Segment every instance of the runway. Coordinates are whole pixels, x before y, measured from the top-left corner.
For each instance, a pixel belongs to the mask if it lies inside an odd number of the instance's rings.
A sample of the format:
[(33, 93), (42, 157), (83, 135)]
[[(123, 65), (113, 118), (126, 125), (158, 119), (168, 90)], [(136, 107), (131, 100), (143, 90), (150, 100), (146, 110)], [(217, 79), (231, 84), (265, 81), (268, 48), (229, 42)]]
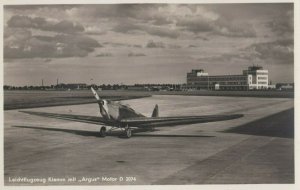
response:
[[(101, 126), (30, 115), (14, 110), (4, 111), (4, 169), (5, 185), (120, 185), (201, 184), (237, 184), (294, 183), (294, 140), (287, 123), (293, 120), (291, 108), (294, 108), (294, 100), (285, 98), (224, 97), (156, 95), (151, 97), (121, 101), (144, 115), (150, 116), (155, 104), (159, 104), (160, 116), (168, 116), (230, 114), (244, 114), (244, 117), (233, 120), (158, 128), (151, 132), (137, 132), (129, 139), (120, 138), (117, 131), (104, 138), (99, 137), (98, 132)], [(21, 111), (35, 111), (68, 114), (99, 116), (98, 104), (85, 104), (77, 105), (25, 109)], [(30, 179), (46, 179), (34, 182)]]

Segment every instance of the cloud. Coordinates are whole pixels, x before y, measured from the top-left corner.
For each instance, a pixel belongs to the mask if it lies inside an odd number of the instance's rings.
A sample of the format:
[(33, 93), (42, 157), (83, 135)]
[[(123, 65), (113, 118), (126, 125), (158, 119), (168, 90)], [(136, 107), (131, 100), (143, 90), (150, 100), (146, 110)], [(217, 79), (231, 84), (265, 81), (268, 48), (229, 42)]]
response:
[[(137, 31), (142, 31), (151, 35), (170, 38), (174, 39), (179, 37), (185, 31), (191, 32), (195, 34), (206, 33), (213, 33), (211, 34), (233, 37), (253, 37), (256, 35), (250, 23), (246, 20), (233, 23), (233, 20), (223, 17), (220, 13), (211, 10), (208, 6), (196, 4), (192, 5), (160, 4), (104, 4), (100, 5), (81, 5), (67, 6), (60, 8), (57, 6), (23, 6), (13, 9), (11, 5), (9, 10), (17, 10), (16, 13), (21, 14), (24, 10), (29, 15), (28, 10), (32, 10), (33, 14), (42, 15), (53, 18), (60, 19), (59, 16), (44, 14), (40, 11), (54, 12), (54, 8), (62, 18), (68, 18), (78, 22), (64, 21), (54, 23), (41, 17), (34, 18), (26, 16), (14, 16), (9, 20), (10, 26), (19, 27), (26, 27), (37, 28), (42, 30), (62, 32), (67, 33), (82, 32), (84, 31), (89, 34), (98, 35), (104, 34), (107, 31), (112, 30), (117, 32), (131, 34)], [(101, 29), (95, 27), (95, 22), (102, 26)], [(84, 23), (84, 26), (78, 23)]]
[(232, 20), (226, 19), (216, 12), (209, 10), (206, 6), (196, 5), (190, 6), (192, 5), (158, 4), (128, 4), (124, 5), (121, 4), (117, 5), (108, 5), (94, 6), (88, 5), (74, 8), (67, 10), (68, 14), (73, 17), (85, 17), (92, 20), (98, 18), (106, 18), (116, 24), (112, 29), (114, 31), (124, 33), (128, 33), (134, 31), (143, 31), (151, 35), (172, 38), (177, 38), (182, 30), (191, 32), (196, 34), (206, 32), (212, 33), (218, 35), (233, 37), (252, 37), (256, 36), (255, 31), (249, 22), (247, 21), (232, 23)]
[(228, 63), (234, 60), (235, 59), (240, 59), (249, 60), (249, 56), (247, 54), (243, 54), (243, 55), (240, 53), (227, 53), (225, 54), (219, 55), (207, 57), (203, 57), (198, 59), (198, 61), (213, 62), (213, 63), (217, 62)]
[(180, 49), (182, 47), (180, 45), (174, 44), (170, 44), (167, 46), (171, 49)]
[(159, 26), (153, 26), (138, 24), (133, 24), (127, 21), (116, 25), (113, 29), (113, 31), (121, 33), (127, 33), (136, 31), (140, 31), (148, 33), (148, 34), (162, 37), (175, 38), (177, 38), (179, 35), (178, 31), (163, 27)]
[(71, 16), (72, 17), (83, 17), (92, 19), (97, 18), (103, 18), (116, 19), (121, 18), (136, 19), (146, 21), (153, 20), (156, 16), (158, 8), (162, 7), (167, 5), (159, 4), (102, 4), (100, 5), (81, 5), (67, 10), (67, 14)]
[(84, 27), (81, 24), (72, 22), (71, 21), (63, 20), (56, 24), (51, 27), (50, 26), (50, 30), (56, 31), (59, 32), (69, 33), (82, 32), (84, 31)]
[(24, 41), (30, 38), (32, 34), (31, 35), (31, 31), (24, 29), (20, 28), (14, 29), (5, 27), (4, 30), (4, 40), (6, 41), (13, 42)]
[(197, 5), (172, 5), (161, 7), (157, 13), (156, 19), (163, 17), (162, 22), (173, 23), (175, 27), (179, 30), (183, 30), (191, 32), (195, 34), (204, 33), (212, 33), (216, 35), (219, 35), (231, 37), (255, 37), (256, 35), (255, 31), (251, 25), (248, 21), (239, 22), (235, 22), (231, 19), (228, 19), (219, 13), (208, 8), (211, 6)]
[(85, 32), (84, 32), (85, 34), (94, 35), (104, 35), (108, 32), (103, 30), (102, 31), (99, 27), (93, 26), (89, 26), (85, 27)]
[(151, 40), (149, 41), (148, 42), (146, 45), (147, 48), (165, 48), (165, 44), (162, 42), (155, 42)]
[(96, 57), (111, 57), (114, 55), (111, 53), (99, 53), (101, 54), (97, 54)]
[(61, 4), (57, 5), (53, 4), (55, 5), (4, 5), (5, 10), (6, 9), (15, 10), (30, 10), (30, 11), (38, 9), (47, 8), (58, 9), (63, 10), (70, 9), (76, 7), (78, 7), (78, 5), (65, 4)]
[(282, 14), (278, 17), (277, 18), (273, 18), (271, 21), (267, 22), (266, 26), (270, 28), (273, 31), (279, 36), (284, 37), (291, 38), (293, 37), (294, 29), (294, 13), (292, 9), (291, 9)]
[(293, 40), (276, 40), (278, 41), (262, 43), (254, 44), (247, 48), (247, 49), (254, 50), (259, 58), (265, 60), (269, 60), (269, 59), (281, 61), (281, 63), (288, 64), (293, 64), (294, 62), (294, 44)]
[(272, 64), (293, 64), (294, 62), (294, 53), (293, 49), (294, 49), (292, 40), (277, 40), (277, 41), (261, 43), (256, 43), (249, 46), (236, 52), (223, 54), (218, 56), (206, 57), (198, 59), (199, 61), (222, 62), (230, 62), (234, 60), (235, 59), (244, 60), (250, 63), (265, 62)]
[(71, 34), (65, 35), (57, 35), (53, 37), (45, 36), (32, 36), (30, 32), (24, 29), (16, 29), (18, 30), (7, 29), (5, 30), (4, 49), (4, 58), (32, 58), (39, 57), (43, 58), (64, 57), (82, 57), (86, 56), (96, 48), (101, 46), (97, 41), (93, 39), (86, 36), (76, 35)]
[(220, 17), (215, 20), (211, 20), (206, 18), (199, 17), (195, 17), (193, 18), (183, 18), (178, 20), (177, 25), (178, 26), (183, 27), (184, 30), (192, 32), (196, 34), (203, 33), (211, 33), (224, 36), (233, 37), (255, 37), (256, 33), (252, 26), (248, 23), (249, 24), (241, 23), (234, 23)]
[(132, 22), (125, 21), (123, 22), (122, 22), (114, 27), (113, 30), (113, 31), (121, 33), (128, 33), (129, 31), (140, 30), (140, 26), (139, 26), (135, 24), (130, 23)]
[(213, 31), (214, 29), (214, 25), (213, 27), (212, 23), (207, 20), (196, 19), (192, 19), (188, 18), (190, 19), (182, 19), (177, 22), (177, 26), (181, 26), (185, 28), (183, 29), (190, 31), (194, 33), (207, 32)]
[(142, 48), (142, 45), (135, 44), (133, 45), (131, 46), (137, 48)]
[(134, 57), (147, 56), (145, 54), (141, 53), (136, 53), (130, 52), (128, 55), (128, 57)]
[(154, 25), (162, 26), (172, 24), (173, 22), (172, 20), (168, 19), (168, 17), (163, 16), (159, 16), (159, 15), (155, 17), (153, 22), (151, 23)]
[(173, 38), (177, 38), (179, 35), (178, 31), (162, 27), (148, 26), (144, 26), (142, 27), (141, 28), (141, 29), (152, 35), (163, 37)]
[(187, 47), (190, 48), (197, 48), (198, 46), (191, 44)]
[(200, 39), (204, 41), (209, 41), (209, 39), (207, 37), (203, 36), (196, 36), (195, 39)]
[(214, 29), (213, 33), (214, 33), (225, 36), (232, 37), (243, 37), (247, 38), (252, 37), (256, 37), (256, 32), (253, 27), (251, 23), (240, 22), (236, 22), (223, 19), (218, 19), (214, 24)]
[(112, 42), (103, 42), (103, 44), (107, 46), (108, 45), (112, 47), (131, 47), (131, 45), (126, 43)]
[(33, 28), (41, 30), (50, 31), (60, 32), (65, 33), (71, 33), (82, 32), (84, 31), (84, 27), (80, 24), (79, 23), (73, 22), (67, 20), (63, 20), (59, 22), (57, 22), (49, 21), (42, 17), (31, 17), (27, 16), (13, 15), (7, 22), (8, 27), (21, 28)]

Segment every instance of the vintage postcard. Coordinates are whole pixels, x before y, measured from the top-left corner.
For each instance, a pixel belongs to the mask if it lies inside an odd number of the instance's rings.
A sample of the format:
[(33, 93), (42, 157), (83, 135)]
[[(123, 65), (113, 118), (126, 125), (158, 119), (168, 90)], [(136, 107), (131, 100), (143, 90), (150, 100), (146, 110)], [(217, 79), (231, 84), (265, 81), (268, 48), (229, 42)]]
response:
[(295, 10), (295, 1), (269, 2), (171, 2), (86, 2), (23, 3), (19, 1), (2, 3), (3, 17), (3, 91), (3, 188), (55, 187), (68, 188), (72, 187), (167, 188), (171, 185), (175, 188), (203, 188), (245, 188), (249, 185), (269, 185), (275, 188), (295, 189), (295, 125), (294, 118), (295, 100), (295, 62), (294, 58)]

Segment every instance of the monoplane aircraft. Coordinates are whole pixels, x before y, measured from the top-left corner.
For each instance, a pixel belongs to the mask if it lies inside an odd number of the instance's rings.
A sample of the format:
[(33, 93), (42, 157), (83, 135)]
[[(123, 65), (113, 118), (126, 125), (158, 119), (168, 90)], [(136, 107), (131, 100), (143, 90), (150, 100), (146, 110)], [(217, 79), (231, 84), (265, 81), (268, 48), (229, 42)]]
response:
[(100, 136), (105, 137), (107, 133), (107, 126), (111, 126), (111, 130), (115, 128), (119, 128), (122, 130), (125, 137), (130, 138), (132, 135), (132, 129), (139, 128), (153, 130), (154, 127), (172, 126), (177, 125), (199, 123), (211, 122), (229, 120), (239, 118), (243, 116), (242, 114), (222, 115), (216, 115), (194, 116), (163, 117), (159, 117), (159, 112), (158, 105), (155, 105), (154, 109), (152, 113), (151, 117), (147, 117), (137, 112), (127, 105), (124, 105), (119, 102), (101, 99), (95, 90), (91, 88), (99, 106), (101, 117), (80, 115), (64, 114), (48, 113), (42, 112), (24, 111), (20, 111), (26, 113), (41, 116), (66, 120), (102, 125), (100, 129)]

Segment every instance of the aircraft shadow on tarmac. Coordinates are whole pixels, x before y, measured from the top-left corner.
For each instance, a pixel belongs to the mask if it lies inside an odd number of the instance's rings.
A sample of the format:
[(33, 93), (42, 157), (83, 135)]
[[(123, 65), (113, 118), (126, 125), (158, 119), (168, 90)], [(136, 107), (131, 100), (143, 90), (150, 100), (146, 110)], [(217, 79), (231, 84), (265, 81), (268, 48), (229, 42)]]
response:
[[(69, 129), (51, 128), (44, 127), (26, 126), (11, 126), (14, 127), (21, 128), (34, 129), (50, 131), (54, 131), (61, 132), (69, 133), (82, 136), (87, 136), (100, 137), (100, 133), (95, 131), (88, 131)], [(131, 137), (194, 137), (192, 138), (199, 137), (214, 137), (216, 136), (202, 135), (176, 135), (158, 134), (138, 134), (141, 132), (146, 132), (150, 133), (152, 132), (148, 130), (144, 130), (138, 129), (137, 130), (133, 130), (132, 133), (135, 134)], [(113, 131), (107, 133), (107, 136), (113, 136), (121, 138), (125, 138), (122, 134), (122, 132), (120, 131)], [(159, 130), (154, 130), (157, 131)]]
[(294, 138), (294, 108), (288, 110), (286, 110), (264, 118), (236, 127), (224, 131), (222, 132), (230, 133), (245, 134), (249, 135), (264, 136), (276, 137), (287, 138)]

